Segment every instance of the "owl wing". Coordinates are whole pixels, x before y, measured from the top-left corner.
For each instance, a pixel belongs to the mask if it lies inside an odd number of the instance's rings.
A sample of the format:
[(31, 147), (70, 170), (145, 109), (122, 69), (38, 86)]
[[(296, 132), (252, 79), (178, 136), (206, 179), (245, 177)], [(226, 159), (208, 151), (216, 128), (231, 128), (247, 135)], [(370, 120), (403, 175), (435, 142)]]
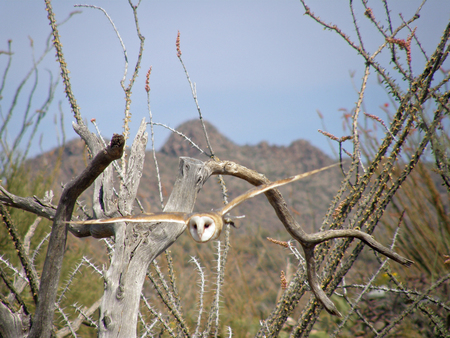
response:
[(124, 216), (106, 219), (97, 219), (82, 221), (71, 221), (66, 223), (75, 224), (104, 224), (120, 222), (144, 223), (161, 222), (171, 222), (185, 224), (188, 217), (188, 214), (181, 212), (168, 212), (166, 213), (162, 212), (160, 213), (147, 213), (136, 215)]
[(335, 164), (325, 167), (304, 173), (287, 178), (270, 183), (272, 184), (258, 186), (239, 196), (234, 199), (217, 212), (222, 215), (224, 215), (244, 201), (251, 198), (263, 193), (267, 191), (275, 188), (301, 179), (331, 168), (339, 164), (340, 163), (335, 163)]

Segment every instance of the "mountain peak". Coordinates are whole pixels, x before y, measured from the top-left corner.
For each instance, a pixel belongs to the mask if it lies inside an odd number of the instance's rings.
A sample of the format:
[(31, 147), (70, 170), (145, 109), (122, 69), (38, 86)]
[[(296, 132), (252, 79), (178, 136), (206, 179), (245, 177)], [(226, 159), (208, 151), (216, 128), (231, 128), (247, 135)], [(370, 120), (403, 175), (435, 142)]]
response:
[[(295, 140), (289, 146), (268, 144), (265, 140), (255, 145), (239, 146), (228, 139), (212, 125), (205, 121), (205, 125), (215, 154), (222, 160), (229, 160), (266, 175), (272, 181), (322, 167), (333, 162), (328, 156), (305, 140)], [(325, 213), (330, 200), (340, 184), (340, 171), (336, 168), (285, 187), (290, 206), (298, 211), (299, 221), (306, 225), (308, 232), (321, 222), (320, 217)], [(55, 170), (55, 163), (61, 163), (60, 170), (55, 171), (54, 187), (57, 196), (61, 190), (60, 182), (68, 182), (75, 176), (82, 172), (88, 161), (88, 155), (84, 143), (79, 139), (67, 143), (63, 148), (57, 148), (28, 161), (31, 168), (40, 168), (45, 171)], [(168, 197), (178, 173), (178, 156), (196, 157), (207, 161), (207, 157), (203, 155), (186, 140), (179, 135), (172, 134), (158, 154), (158, 164), (164, 197)], [(259, 225), (275, 229), (280, 222), (268, 203), (262, 203), (264, 198), (251, 200), (239, 207), (235, 213), (247, 215), (246, 224)], [(138, 196), (147, 211), (158, 211), (159, 199), (156, 170), (149, 159), (141, 179)], [(216, 180), (209, 179), (198, 196), (197, 205), (199, 211), (217, 208), (222, 200), (223, 192), (218, 186)], [(205, 151), (207, 151), (206, 142), (201, 123), (198, 119), (183, 123), (176, 129), (185, 135)], [(226, 177), (227, 189), (229, 198), (233, 198), (251, 188), (248, 183), (234, 177)], [(85, 192), (86, 196), (92, 192)]]
[[(162, 153), (172, 156), (186, 156), (195, 157), (199, 155), (199, 151), (187, 140), (180, 135), (172, 133), (160, 151)], [(210, 150), (208, 149), (206, 139), (200, 119), (193, 119), (195, 120), (190, 120), (178, 126), (176, 130), (184, 135), (199, 147), (206, 153), (210, 153)], [(237, 147), (237, 145), (220, 133), (217, 128), (207, 121), (203, 120), (208, 134), (209, 140), (214, 151), (214, 152), (218, 154), (229, 151)]]

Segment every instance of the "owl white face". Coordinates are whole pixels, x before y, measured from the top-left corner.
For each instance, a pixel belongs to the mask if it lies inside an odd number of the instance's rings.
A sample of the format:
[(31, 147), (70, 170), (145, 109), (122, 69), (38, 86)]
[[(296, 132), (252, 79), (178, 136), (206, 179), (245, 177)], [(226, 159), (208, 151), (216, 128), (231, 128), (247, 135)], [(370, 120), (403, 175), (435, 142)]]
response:
[(216, 223), (212, 217), (205, 215), (202, 216), (196, 215), (190, 218), (188, 226), (189, 227), (189, 231), (193, 239), (197, 242), (202, 243), (215, 239), (220, 235), (221, 229), (218, 228)]

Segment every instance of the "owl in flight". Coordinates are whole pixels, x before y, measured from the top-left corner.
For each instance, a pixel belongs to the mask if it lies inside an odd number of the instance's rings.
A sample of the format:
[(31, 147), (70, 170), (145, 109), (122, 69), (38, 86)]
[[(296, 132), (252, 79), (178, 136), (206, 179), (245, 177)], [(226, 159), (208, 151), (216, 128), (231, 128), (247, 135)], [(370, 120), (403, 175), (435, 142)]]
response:
[(184, 224), (188, 227), (189, 233), (194, 240), (199, 243), (204, 243), (218, 238), (221, 233), (224, 223), (228, 223), (224, 219), (225, 215), (234, 208), (246, 200), (272, 189), (306, 177), (330, 168), (337, 164), (326, 167), (273, 182), (274, 183), (258, 186), (237, 197), (220, 209), (209, 212), (194, 213), (174, 212), (147, 213), (136, 215), (125, 216), (106, 219), (99, 219), (83, 221), (72, 221), (67, 223), (76, 224), (103, 224), (120, 222), (141, 223), (170, 222)]

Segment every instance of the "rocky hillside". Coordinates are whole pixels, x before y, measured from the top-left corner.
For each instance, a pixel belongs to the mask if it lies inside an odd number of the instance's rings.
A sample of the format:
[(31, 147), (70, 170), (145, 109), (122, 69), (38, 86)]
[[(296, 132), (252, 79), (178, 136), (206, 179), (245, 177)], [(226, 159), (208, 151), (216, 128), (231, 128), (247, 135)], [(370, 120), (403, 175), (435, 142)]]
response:
[[(272, 180), (279, 179), (328, 165), (334, 162), (327, 155), (306, 141), (298, 140), (287, 146), (276, 146), (263, 142), (253, 146), (239, 146), (228, 139), (210, 124), (206, 122), (206, 126), (212, 147), (216, 156), (223, 160), (231, 160), (262, 173)], [(333, 195), (337, 191), (341, 177), (338, 167), (326, 172), (281, 188), (282, 193), (297, 219), (309, 232), (318, 227)], [(56, 196), (60, 192), (61, 183), (67, 182), (73, 177), (82, 171), (89, 159), (84, 143), (80, 140), (75, 140), (68, 143), (62, 148), (55, 149), (32, 160), (33, 166), (48, 170), (58, 163), (57, 158), (61, 157), (61, 167), (54, 188)], [(201, 153), (182, 137), (173, 133), (156, 155), (161, 175), (164, 199), (167, 199), (172, 188), (178, 166), (178, 157), (183, 156), (193, 157), (208, 161), (208, 156)], [(264, 196), (259, 196), (248, 201), (232, 212), (237, 215), (246, 215), (245, 219), (239, 221), (241, 227), (238, 231), (244, 231), (249, 227), (262, 227), (269, 230), (281, 230), (282, 226)], [(147, 211), (159, 211), (160, 205), (155, 166), (150, 150), (146, 156), (145, 170), (141, 182), (138, 196)], [(211, 177), (200, 192), (195, 210), (207, 210), (220, 207), (223, 202), (220, 188), (215, 177)], [(208, 154), (205, 137), (199, 120), (192, 120), (181, 125), (176, 129), (189, 138)], [(229, 198), (233, 198), (251, 188), (249, 184), (233, 177), (225, 177)], [(85, 192), (84, 199), (88, 204), (90, 196)]]

